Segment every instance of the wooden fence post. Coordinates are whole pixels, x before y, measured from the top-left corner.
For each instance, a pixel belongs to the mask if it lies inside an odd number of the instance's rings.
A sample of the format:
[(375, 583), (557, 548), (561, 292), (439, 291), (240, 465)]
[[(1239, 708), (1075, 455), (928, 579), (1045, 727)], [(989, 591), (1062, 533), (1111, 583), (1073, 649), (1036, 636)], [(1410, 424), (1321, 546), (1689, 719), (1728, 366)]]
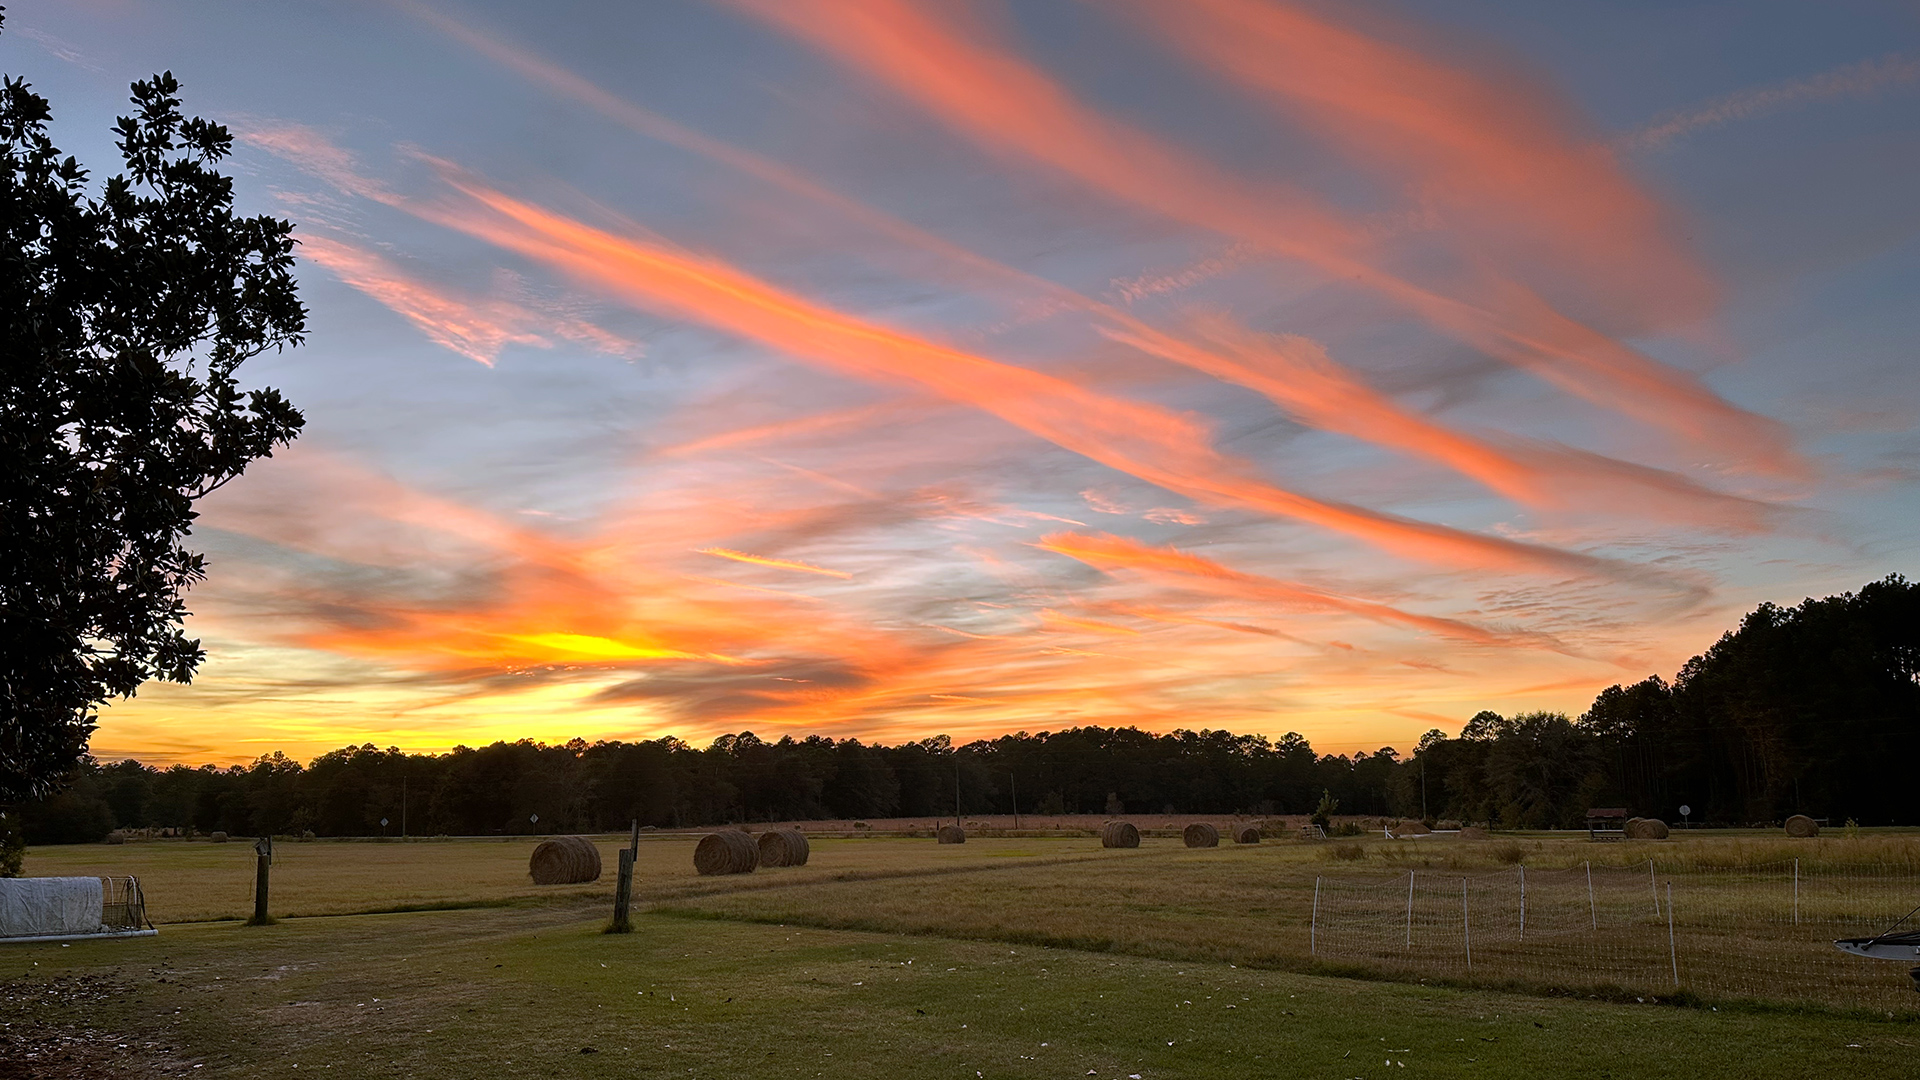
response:
[(613, 918), (607, 933), (631, 933), (630, 909), (632, 884), (639, 837), (639, 825), (635, 819), (629, 846), (619, 851)]
[(253, 917), (249, 921), (249, 925), (269, 925), (272, 921), (269, 912), (269, 871), (271, 860), (272, 842), (270, 835), (256, 840), (255, 849), (257, 858), (256, 865), (255, 905)]

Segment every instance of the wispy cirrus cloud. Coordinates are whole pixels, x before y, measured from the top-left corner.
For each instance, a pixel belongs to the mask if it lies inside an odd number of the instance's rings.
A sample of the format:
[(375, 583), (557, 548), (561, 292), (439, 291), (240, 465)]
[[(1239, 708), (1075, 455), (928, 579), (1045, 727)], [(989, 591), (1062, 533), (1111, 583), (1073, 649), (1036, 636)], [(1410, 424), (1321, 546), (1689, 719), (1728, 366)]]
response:
[(649, 310), (701, 321), (835, 371), (892, 384), (917, 385), (954, 401), (974, 406), (1075, 453), (1201, 502), (1289, 517), (1367, 541), (1411, 560), (1490, 570), (1598, 575), (1675, 585), (1663, 575), (1583, 554), (1511, 541), (1302, 495), (1256, 478), (1250, 465), (1219, 454), (1196, 418), (1148, 404), (1104, 395), (1067, 380), (978, 356), (807, 301), (731, 266), (636, 238), (615, 235), (513, 198), (449, 171), (448, 182), (472, 201), (468, 208), (440, 205), (419, 210), (433, 220), (529, 257), (592, 287), (632, 300)]
[(1280, 184), (1251, 184), (1182, 152), (1162, 139), (1098, 113), (1036, 67), (981, 34), (903, 0), (851, 4), (730, 0), (736, 6), (874, 78), (994, 153), (1049, 165), (1114, 198), (1298, 259), (1333, 280), (1369, 288), (1414, 312), (1433, 326), (1580, 397), (1684, 438), (1701, 451), (1733, 454), (1743, 467), (1791, 475), (1807, 471), (1784, 427), (1723, 400), (1693, 375), (1654, 360), (1616, 338), (1566, 315), (1526, 283), (1491, 270), (1462, 275), (1458, 294), (1438, 291), (1394, 272), (1370, 251), (1369, 230), (1307, 192)]
[(550, 349), (562, 340), (610, 355), (628, 357), (640, 355), (641, 347), (588, 321), (543, 311), (503, 298), (474, 298), (425, 280), (377, 252), (326, 236), (308, 235), (301, 238), (301, 253), (323, 266), (344, 282), (404, 317), (433, 342), (484, 365), (493, 366), (503, 348), (511, 344)]
[(1920, 58), (1898, 54), (1883, 57), (1851, 63), (1819, 74), (1772, 85), (1741, 90), (1699, 105), (1668, 113), (1642, 127), (1616, 137), (1612, 145), (1627, 152), (1661, 149), (1696, 132), (1805, 103), (1869, 97), (1920, 86)]

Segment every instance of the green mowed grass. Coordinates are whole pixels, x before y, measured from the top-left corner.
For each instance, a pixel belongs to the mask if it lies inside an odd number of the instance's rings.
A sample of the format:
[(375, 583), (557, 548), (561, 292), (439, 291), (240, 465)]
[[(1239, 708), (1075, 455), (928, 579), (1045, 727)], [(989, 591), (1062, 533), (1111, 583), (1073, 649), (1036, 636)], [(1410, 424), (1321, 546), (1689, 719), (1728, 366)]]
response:
[(1909, 1076), (1920, 1050), (1920, 1027), (1820, 1014), (1762, 1013), (1607, 1003), (1341, 979), (1070, 950), (644, 914), (630, 936), (603, 936), (598, 905), (525, 910), (476, 910), (301, 919), (255, 928), (223, 923), (169, 927), (156, 939), (10, 947), (0, 953), (8, 997), (29, 1001), (47, 986), (88, 974), (119, 990), (61, 1020), (170, 1039), (209, 1076), (460, 1077), (1143, 1077), (1706, 1077)]

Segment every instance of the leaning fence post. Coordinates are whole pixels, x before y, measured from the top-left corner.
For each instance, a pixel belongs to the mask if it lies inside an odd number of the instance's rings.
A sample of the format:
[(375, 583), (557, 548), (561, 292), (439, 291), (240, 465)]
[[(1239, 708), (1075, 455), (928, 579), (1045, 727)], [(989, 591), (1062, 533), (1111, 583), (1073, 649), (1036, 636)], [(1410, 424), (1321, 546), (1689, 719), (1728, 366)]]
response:
[(1468, 879), (1463, 875), (1462, 882), (1463, 938), (1467, 971), (1471, 972), (1471, 949), (1468, 892)]
[(1655, 876), (1655, 870), (1654, 861), (1649, 857), (1649, 879), (1654, 905), (1654, 914), (1658, 917), (1660, 913), (1660, 905), (1658, 885)]
[(1525, 870), (1524, 864), (1518, 867), (1519, 873), (1519, 937), (1523, 942), (1526, 924), (1526, 893)]
[(1310, 918), (1310, 956), (1317, 956), (1317, 911), (1320, 894), (1321, 878), (1316, 876), (1312, 910)]
[(1593, 929), (1597, 931), (1597, 906), (1593, 887), (1591, 871), (1591, 863), (1589, 859), (1585, 864), (1587, 883), (1590, 905), (1590, 916)]
[(1797, 856), (1793, 861), (1793, 886), (1792, 909), (1792, 923), (1797, 926), (1800, 921), (1798, 916), (1800, 884), (1800, 878), (1799, 867), (1800, 861)]
[(1675, 940), (1671, 881), (1667, 885), (1667, 917), (1669, 928), (1670, 959), (1672, 970), (1674, 985), (1677, 990), (1680, 986), (1680, 981), (1677, 963), (1677, 948)]
[(635, 819), (630, 845), (618, 852), (618, 868), (612, 921), (606, 930), (610, 933), (631, 933), (630, 909), (632, 882), (638, 842), (639, 828)]

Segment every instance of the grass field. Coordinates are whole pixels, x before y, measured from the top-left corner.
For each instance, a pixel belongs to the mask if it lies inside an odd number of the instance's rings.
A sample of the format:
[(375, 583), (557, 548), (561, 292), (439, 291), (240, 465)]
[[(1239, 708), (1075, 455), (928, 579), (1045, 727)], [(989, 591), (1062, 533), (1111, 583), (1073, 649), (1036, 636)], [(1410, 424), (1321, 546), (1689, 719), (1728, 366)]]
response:
[[(275, 927), (218, 922), (250, 911), (251, 845), (163, 843), (34, 850), (28, 874), (136, 873), (148, 887), (158, 938), (0, 948), (0, 1031), (87, 1032), (88, 1075), (294, 1076), (318, 1068), (333, 1076), (899, 1076), (1013, 1077), (1444, 1076), (1909, 1076), (1920, 1049), (1920, 1022), (1829, 1010), (1657, 1005), (1324, 976), (1301, 947), (1315, 876), (1504, 866), (1493, 845), (1370, 847), (1361, 860), (1330, 859), (1327, 846), (1280, 843), (1189, 852), (1171, 840), (1111, 853), (1084, 839), (1017, 838), (944, 846), (922, 839), (817, 839), (809, 867), (706, 880), (691, 872), (691, 838), (654, 838), (641, 844), (636, 933), (603, 936), (612, 874), (591, 886), (535, 888), (524, 876), (528, 841), (281, 844), (274, 869)], [(1566, 865), (1596, 848), (1547, 838), (1527, 840), (1529, 863)], [(1667, 844), (1668, 857), (1713, 863), (1712, 851)], [(1857, 960), (1898, 984), (1899, 966)]]

